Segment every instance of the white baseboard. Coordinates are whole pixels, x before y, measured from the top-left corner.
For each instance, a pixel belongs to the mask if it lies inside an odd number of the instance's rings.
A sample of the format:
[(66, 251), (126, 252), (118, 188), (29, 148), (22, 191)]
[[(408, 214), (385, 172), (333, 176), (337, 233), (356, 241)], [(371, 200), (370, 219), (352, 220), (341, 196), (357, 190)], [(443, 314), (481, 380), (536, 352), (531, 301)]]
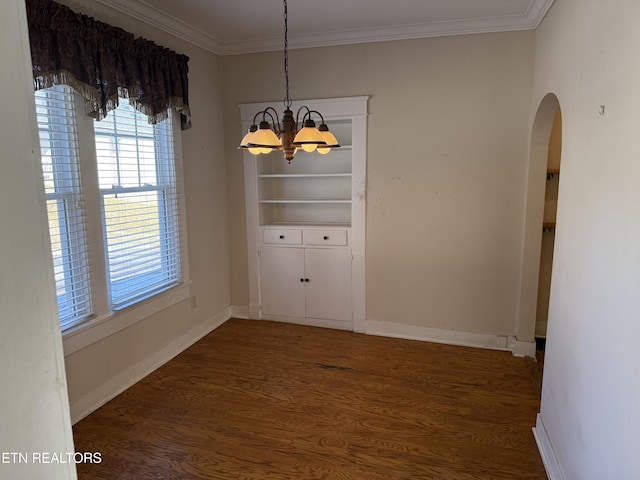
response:
[(533, 433), (549, 480), (566, 480), (559, 463), (543, 420), (539, 413), (536, 420), (536, 427), (533, 428)]
[(248, 319), (250, 318), (249, 313), (249, 307), (247, 306), (235, 306), (233, 305), (230, 307), (231, 317), (232, 318)]
[(489, 349), (512, 351), (510, 346), (513, 342), (513, 337), (501, 335), (432, 328), (432, 327), (417, 326), (388, 322), (367, 320), (365, 326), (365, 333), (375, 335), (423, 341)]
[[(260, 315), (259, 306), (230, 306), (232, 315), (236, 318), (247, 318), (262, 319), (281, 322), (346, 330), (352, 330), (357, 333), (440, 343), (489, 349), (509, 351), (516, 357), (536, 357), (536, 345), (534, 341), (530, 342), (519, 341), (513, 336), (461, 331), (409, 325), (390, 322), (367, 320), (363, 317), (354, 317), (352, 322), (291, 317), (283, 317), (268, 315)], [(251, 315), (252, 310), (257, 311), (257, 315)]]
[(529, 342), (520, 341), (514, 339), (511, 346), (511, 350), (514, 356), (519, 357), (531, 357), (535, 358), (536, 354), (536, 345), (535, 341)]
[(221, 312), (193, 328), (180, 337), (171, 342), (159, 351), (134, 365), (79, 399), (70, 404), (72, 425), (78, 422), (164, 364), (188, 348), (206, 335), (226, 322), (231, 316), (231, 308), (227, 307)]
[(358, 317), (354, 316), (353, 321), (353, 331), (356, 333), (366, 333), (366, 318), (364, 317)]
[(267, 320), (276, 322), (287, 323), (325, 328), (352, 331), (353, 329), (352, 321), (340, 320), (317, 319), (304, 317), (283, 317), (264, 314), (260, 316), (262, 320)]
[(247, 307), (248, 309), (248, 318), (253, 319), (259, 319), (260, 317), (260, 304), (251, 304)]

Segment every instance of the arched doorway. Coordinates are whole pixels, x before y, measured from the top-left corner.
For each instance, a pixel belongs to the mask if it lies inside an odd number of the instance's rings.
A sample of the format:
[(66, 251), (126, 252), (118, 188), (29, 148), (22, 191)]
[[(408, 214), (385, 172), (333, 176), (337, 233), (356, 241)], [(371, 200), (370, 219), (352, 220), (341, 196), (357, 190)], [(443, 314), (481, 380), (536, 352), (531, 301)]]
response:
[[(528, 356), (535, 356), (535, 336), (542, 338), (541, 331), (546, 335), (546, 317), (548, 309), (548, 289), (550, 285), (550, 276), (552, 261), (552, 243), (550, 251), (548, 240), (545, 246), (545, 256), (542, 258), (543, 246), (543, 234), (550, 237), (555, 235), (555, 206), (557, 199), (557, 187), (559, 180), (562, 118), (558, 98), (551, 92), (543, 98), (538, 107), (534, 121), (531, 138), (527, 192), (526, 208), (518, 325), (516, 334), (518, 342), (528, 346), (523, 353)], [(550, 164), (550, 146), (554, 157)], [(540, 268), (544, 257), (545, 266)], [(537, 322), (540, 331), (536, 331)], [(550, 181), (556, 182), (547, 186)], [(541, 277), (541, 270), (545, 278)], [(547, 194), (549, 198), (545, 201)]]
[(536, 343), (543, 349), (546, 341), (546, 335), (548, 315), (555, 237), (557, 205), (559, 186), (561, 159), (562, 135), (562, 115), (559, 106), (554, 119), (549, 141), (548, 150), (544, 204), (540, 261), (535, 330)]

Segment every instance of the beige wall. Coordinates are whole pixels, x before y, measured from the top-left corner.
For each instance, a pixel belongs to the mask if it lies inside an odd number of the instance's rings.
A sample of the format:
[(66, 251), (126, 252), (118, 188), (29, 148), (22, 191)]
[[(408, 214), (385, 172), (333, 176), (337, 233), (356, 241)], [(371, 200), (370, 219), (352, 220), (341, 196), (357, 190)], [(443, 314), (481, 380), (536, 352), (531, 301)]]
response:
[(557, 465), (567, 479), (594, 480), (613, 480), (639, 478), (637, 457), (640, 426), (640, 376), (637, 371), (640, 330), (640, 190), (640, 142), (638, 134), (640, 103), (640, 55), (639, 2), (632, 0), (605, 2), (598, 0), (557, 0), (535, 35), (534, 109), (548, 92), (556, 93), (562, 110), (562, 159), (552, 280), (541, 416), (557, 459)]
[[(291, 94), (295, 99), (370, 95), (368, 139), (367, 274), (367, 319), (446, 329), (514, 335), (517, 320), (529, 128), (530, 100), (533, 63), (533, 32), (519, 32), (439, 38), (290, 51)], [(232, 304), (244, 306), (248, 303), (242, 161), (235, 147), (241, 137), (238, 103), (275, 100), (279, 110), (284, 92), (281, 52), (222, 57), (226, 149), (229, 190), (232, 274), (231, 279)]]
[[(564, 477), (596, 480), (635, 478), (640, 380), (635, 370), (640, 308), (640, 232), (639, 209), (640, 144), (637, 133), (640, 102), (638, 49), (640, 5), (637, 1), (557, 0), (536, 34), (525, 32), (453, 37), (291, 51), (292, 94), (296, 99), (370, 95), (367, 236), (367, 319), (481, 332), (513, 333), (516, 329), (524, 223), (525, 195), (530, 132), (537, 106), (548, 92), (557, 94), (563, 113), (562, 172), (541, 415)], [(246, 306), (247, 287), (242, 160), (235, 147), (240, 135), (238, 103), (282, 98), (281, 52), (218, 58), (89, 0), (66, 0), (87, 13), (190, 55), (193, 129), (183, 134), (191, 277), (198, 307), (191, 310), (188, 300), (65, 358), (71, 401), (78, 400), (232, 304)], [(2, 410), (11, 414), (4, 420), (1, 450), (69, 449), (71, 443), (50, 271), (44, 267), (47, 259), (43, 213), (37, 214), (37, 149), (30, 97), (24, 69), (2, 78), (3, 104), (12, 115), (2, 126), (4, 154), (0, 179), (21, 179), (2, 183), (3, 252), (0, 297), (3, 332), (13, 335), (0, 351), (3, 382), (13, 393), (0, 399)], [(4, 64), (20, 65), (24, 60), (21, 1), (3, 2), (0, 50)], [(65, 467), (50, 478), (72, 478), (74, 473)]]
[(189, 271), (192, 282), (191, 294), (196, 296), (196, 308), (192, 310), (190, 301), (184, 301), (67, 357), (66, 362), (70, 399), (72, 403), (79, 401), (115, 377), (128, 371), (198, 325), (225, 310), (229, 305), (229, 279), (226, 176), (222, 144), (222, 111), (219, 88), (219, 60), (217, 56), (173, 37), (94, 2), (83, 0), (67, 0), (62, 2), (82, 12), (189, 56), (189, 92), (193, 127), (182, 133), (186, 213), (188, 228)]

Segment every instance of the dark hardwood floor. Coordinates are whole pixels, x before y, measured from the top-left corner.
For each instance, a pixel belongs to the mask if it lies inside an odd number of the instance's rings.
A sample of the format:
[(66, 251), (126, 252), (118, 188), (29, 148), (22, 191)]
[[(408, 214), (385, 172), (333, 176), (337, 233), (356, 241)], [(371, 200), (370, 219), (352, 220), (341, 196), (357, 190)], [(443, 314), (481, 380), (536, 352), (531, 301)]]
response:
[(540, 403), (527, 361), (509, 353), (363, 335), (340, 331), (262, 321), (232, 320), (74, 426), (75, 451), (102, 452), (102, 464), (78, 464), (79, 479), (222, 479), (263, 480), (318, 479), (398, 480), (547, 479), (531, 432)]

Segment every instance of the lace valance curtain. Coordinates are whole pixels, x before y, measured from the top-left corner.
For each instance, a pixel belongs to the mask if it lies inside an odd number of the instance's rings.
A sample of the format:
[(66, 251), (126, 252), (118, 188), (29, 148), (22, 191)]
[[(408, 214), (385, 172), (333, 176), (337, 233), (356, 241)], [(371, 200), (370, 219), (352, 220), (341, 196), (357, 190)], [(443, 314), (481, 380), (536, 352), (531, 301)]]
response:
[(126, 97), (137, 110), (148, 116), (150, 123), (155, 123), (166, 118), (170, 107), (180, 111), (183, 131), (191, 126), (188, 99), (188, 57), (174, 52), (145, 39), (139, 38), (121, 29), (105, 24), (85, 15), (75, 13), (70, 8), (49, 0), (26, 0), (34, 83), (35, 89), (42, 89), (58, 84), (67, 84), (86, 99), (86, 111), (91, 117), (101, 120), (118, 105), (118, 96)]

